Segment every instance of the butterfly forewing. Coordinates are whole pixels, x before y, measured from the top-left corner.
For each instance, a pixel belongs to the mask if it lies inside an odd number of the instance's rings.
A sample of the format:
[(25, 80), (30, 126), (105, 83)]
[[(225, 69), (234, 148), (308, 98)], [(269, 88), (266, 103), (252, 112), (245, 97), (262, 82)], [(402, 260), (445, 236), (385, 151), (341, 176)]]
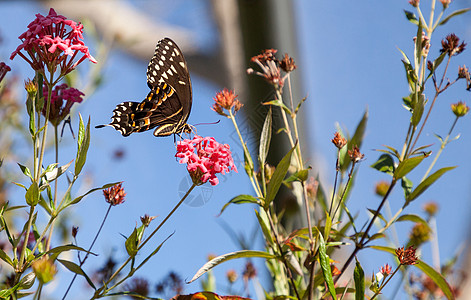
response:
[(127, 136), (134, 132), (140, 132), (149, 130), (157, 127), (154, 132), (154, 136), (167, 136), (173, 134), (178, 134), (188, 130), (189, 126), (186, 122), (190, 113), (192, 102), (192, 91), (190, 78), (186, 62), (181, 51), (175, 43), (170, 38), (166, 38), (158, 42), (154, 54), (147, 68), (147, 84), (151, 90), (142, 102), (124, 102), (118, 105), (113, 112), (112, 121), (109, 125), (120, 131), (123, 136)]

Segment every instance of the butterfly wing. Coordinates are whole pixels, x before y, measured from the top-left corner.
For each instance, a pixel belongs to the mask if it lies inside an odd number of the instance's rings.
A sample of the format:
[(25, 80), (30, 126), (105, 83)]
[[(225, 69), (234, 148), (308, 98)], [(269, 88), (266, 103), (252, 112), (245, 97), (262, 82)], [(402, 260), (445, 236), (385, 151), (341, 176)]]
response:
[[(157, 43), (156, 49), (147, 69), (147, 84), (151, 90), (145, 99), (141, 102), (124, 102), (120, 104), (114, 109), (111, 123), (107, 126), (112, 126), (124, 136), (128, 136), (134, 132), (143, 132), (157, 127), (154, 132), (154, 136), (167, 136), (173, 134), (177, 134), (188, 130), (189, 125), (186, 124), (191, 109), (192, 101), (192, 93), (191, 82), (186, 62), (181, 51), (175, 43), (170, 38), (165, 38)], [(108, 125), (99, 125), (98, 128)]]

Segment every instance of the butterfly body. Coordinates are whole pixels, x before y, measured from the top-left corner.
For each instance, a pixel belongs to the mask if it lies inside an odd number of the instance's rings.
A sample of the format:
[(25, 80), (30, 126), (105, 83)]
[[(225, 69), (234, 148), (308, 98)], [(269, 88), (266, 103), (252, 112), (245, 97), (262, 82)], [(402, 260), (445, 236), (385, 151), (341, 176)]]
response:
[(150, 61), (147, 70), (147, 84), (151, 90), (142, 102), (125, 102), (118, 104), (113, 111), (112, 120), (110, 124), (96, 126), (99, 128), (106, 126), (110, 126), (116, 129), (124, 136), (128, 136), (132, 133), (146, 131), (155, 128), (154, 133), (155, 136), (167, 136), (184, 132), (191, 132), (191, 126), (186, 123), (190, 114), (192, 103), (192, 90), (190, 77), (185, 58), (175, 42), (168, 38), (164, 38), (157, 43), (156, 49), (154, 55)]

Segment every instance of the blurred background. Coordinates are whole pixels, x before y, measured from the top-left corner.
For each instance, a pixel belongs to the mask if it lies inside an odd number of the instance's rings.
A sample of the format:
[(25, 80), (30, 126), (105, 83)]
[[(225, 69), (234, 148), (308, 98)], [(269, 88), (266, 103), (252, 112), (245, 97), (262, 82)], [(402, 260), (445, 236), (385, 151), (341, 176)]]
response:
[[(173, 234), (160, 251), (136, 276), (148, 279), (151, 292), (173, 271), (183, 280), (189, 280), (211, 255), (219, 255), (240, 249), (240, 238), (250, 243), (251, 249), (264, 249), (252, 206), (230, 206), (220, 217), (221, 206), (235, 196), (252, 192), (243, 168), (243, 153), (232, 125), (211, 110), (214, 95), (225, 87), (234, 90), (245, 105), (237, 117), (251, 149), (256, 149), (257, 138), (264, 116), (260, 103), (272, 97), (269, 86), (258, 77), (246, 75), (246, 68), (251, 67), (250, 58), (269, 48), (278, 49), (280, 58), (285, 52), (295, 59), (297, 67), (293, 78), (295, 99), (307, 98), (302, 114), (302, 148), (315, 176), (319, 175), (325, 188), (331, 190), (335, 172), (336, 150), (330, 141), (338, 127), (352, 134), (363, 114), (368, 111), (368, 124), (362, 148), (364, 155), (349, 203), (350, 211), (358, 215), (359, 225), (369, 218), (366, 208), (376, 208), (380, 200), (374, 193), (375, 183), (388, 177), (369, 167), (381, 155), (376, 150), (386, 144), (401, 149), (408, 125), (409, 114), (402, 106), (402, 97), (409, 94), (399, 48), (412, 58), (416, 27), (406, 20), (403, 9), (414, 10), (406, 1), (320, 1), (304, 0), (288, 1), (223, 0), (89, 1), (0, 1), (0, 61), (4, 61), (13, 69), (6, 77), (21, 86), (24, 80), (35, 75), (22, 59), (8, 60), (19, 43), (18, 36), (24, 32), (36, 13), (47, 14), (50, 7), (68, 18), (84, 23), (86, 43), (99, 63), (95, 66), (80, 64), (76, 87), (84, 92), (88, 98), (76, 109), (86, 118), (91, 117), (91, 125), (108, 124), (115, 105), (124, 101), (140, 101), (147, 95), (146, 68), (158, 40), (168, 36), (177, 42), (188, 61), (193, 87), (193, 105), (189, 124), (220, 122), (212, 125), (197, 125), (198, 135), (210, 136), (230, 145), (239, 172), (222, 176), (218, 186), (204, 185), (196, 189), (188, 200), (154, 238), (154, 247)], [(80, 189), (72, 192), (78, 194), (105, 183), (122, 181), (127, 194), (125, 203), (113, 208), (97, 244), (92, 251), (100, 255), (90, 258), (84, 268), (92, 273), (103, 266), (110, 256), (119, 263), (125, 256), (124, 241), (145, 214), (156, 216), (158, 221), (164, 218), (191, 185), (186, 169), (175, 160), (174, 138), (156, 138), (149, 132), (124, 137), (111, 128), (93, 129), (90, 151)], [(440, 209), (436, 217), (436, 239), (421, 248), (420, 258), (435, 267), (459, 255), (462, 269), (466, 269), (466, 245), (469, 233), (471, 164), (467, 152), (471, 144), (469, 116), (459, 121), (453, 135), (462, 133), (459, 139), (448, 145), (435, 168), (459, 165), (408, 207), (408, 212), (423, 215), (423, 204), (435, 201)], [(108, 206), (99, 192), (86, 197), (63, 222), (63, 236), (69, 240), (72, 226), (79, 226), (78, 243), (86, 248), (90, 244)], [(449, 104), (470, 100), (464, 85), (460, 82), (440, 97), (419, 144), (433, 144), (432, 151), (438, 151), (439, 143), (434, 134), (446, 135), (454, 119)], [(470, 15), (464, 13), (437, 30), (431, 41), (431, 58), (438, 57), (441, 39), (453, 32), (464, 41), (471, 41)], [(16, 162), (31, 156), (28, 140), (15, 130), (4, 130), (0, 134), (14, 150), (4, 164), (14, 170)], [(393, 263), (393, 256), (365, 249), (358, 255), (367, 276), (379, 271), (380, 266)], [(227, 292), (226, 272), (232, 268), (242, 277), (246, 261), (238, 260), (214, 268), (219, 293)], [(66, 127), (61, 143), (69, 152), (62, 150), (59, 160), (62, 165), (74, 158), (76, 144)], [(24, 198), (23, 191), (8, 183), (3, 183), (2, 192), (13, 205), (21, 205)], [(412, 224), (404, 221), (391, 233), (398, 238), (391, 246), (399, 247), (406, 243)], [(92, 292), (80, 278), (67, 299), (84, 299)], [(470, 64), (471, 52), (465, 51), (452, 61), (450, 75), (452, 81), (460, 65)], [(254, 260), (261, 286), (270, 291), (263, 262)], [(403, 203), (402, 190), (396, 189), (389, 202), (393, 214)], [(26, 94), (22, 88), (11, 91), (19, 102), (21, 121), (26, 123), (23, 102)], [(71, 278), (65, 274), (59, 285), (48, 285), (46, 292), (55, 296)], [(184, 294), (202, 290), (200, 280), (188, 285), (183, 282)], [(470, 6), (470, 0), (452, 2), (449, 12)], [(284, 140), (280, 138), (272, 143), (284, 155)], [(244, 284), (238, 283), (231, 292), (244, 294)], [(397, 286), (391, 285), (383, 294), (389, 299)], [(439, 244), (438, 257), (434, 258), (430, 249)], [(78, 121), (75, 113), (71, 123), (76, 134)], [(249, 295), (256, 298), (256, 289), (250, 286)], [(52, 150), (45, 160), (53, 162)], [(424, 10), (428, 12), (428, 1), (423, 1)], [(424, 170), (415, 172), (418, 181)], [(270, 159), (275, 163), (280, 159), (276, 155)]]

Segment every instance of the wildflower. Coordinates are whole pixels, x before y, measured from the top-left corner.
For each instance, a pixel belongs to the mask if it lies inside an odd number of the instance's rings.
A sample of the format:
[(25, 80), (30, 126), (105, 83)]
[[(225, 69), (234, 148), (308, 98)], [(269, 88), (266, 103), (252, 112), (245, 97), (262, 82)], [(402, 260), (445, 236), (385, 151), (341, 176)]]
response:
[[(147, 296), (149, 293), (149, 283), (146, 279), (138, 277), (134, 277), (129, 283), (125, 284), (124, 289), (129, 292), (134, 293), (141, 296)], [(136, 296), (131, 296), (131, 298), (136, 299), (142, 299), (142, 297)]]
[[(22, 42), (10, 56), (11, 59), (18, 55), (31, 65), (32, 68), (44, 74), (46, 69), (53, 75), (59, 66), (60, 69), (60, 76), (63, 76), (70, 72), (87, 57), (93, 63), (97, 62), (90, 54), (88, 48), (83, 41), (83, 25), (67, 19), (65, 16), (59, 15), (51, 8), (47, 17), (36, 13), (36, 19), (27, 26), (29, 29), (18, 37)], [(74, 61), (80, 53), (84, 54), (76, 61)], [(49, 80), (46, 76), (44, 80)]]
[(389, 182), (382, 180), (377, 183), (375, 188), (375, 192), (378, 196), (383, 197), (385, 196), (390, 186)]
[(458, 78), (469, 78), (470, 76), (468, 68), (464, 65), (463, 66), (459, 66), (458, 73)]
[(229, 283), (233, 284), (238, 278), (238, 275), (236, 271), (232, 269), (226, 272), (226, 277), (229, 282)]
[(234, 107), (234, 114), (238, 111), (239, 111), (243, 104), (241, 103), (236, 99), (237, 97), (233, 91), (230, 91), (226, 89), (221, 90), (223, 91), (218, 92), (214, 98), (213, 98), (215, 102), (213, 105), (212, 109), (220, 115), (228, 117), (229, 116), (225, 113), (224, 113), (223, 109), (230, 110)]
[[(421, 38), (422, 37), (421, 43), (422, 55), (422, 56), (426, 57), (428, 54), (430, 47), (430, 41), (429, 37), (424, 33), (426, 32), (422, 32)], [(414, 37), (413, 39), (414, 43), (416, 43), (417, 37)]]
[(54, 277), (57, 272), (57, 268), (52, 260), (45, 256), (43, 256), (43, 257), (33, 262), (32, 265), (33, 272), (35, 273), (37, 279), (42, 283), (47, 283), (51, 281)]
[(416, 255), (416, 250), (413, 246), (409, 246), (406, 250), (404, 247), (399, 248), (395, 250), (398, 259), (401, 265), (413, 265), (418, 263), (418, 258)]
[(443, 9), (449, 8), (448, 7), (451, 2), (451, 0), (440, 0), (441, 4), (442, 2)]
[(438, 204), (435, 202), (431, 201), (426, 203), (425, 204), (423, 208), (426, 213), (430, 216), (434, 216), (438, 211)]
[(247, 71), (248, 74), (255, 74), (262, 77), (276, 88), (282, 88), (284, 84), (285, 77), (282, 78), (280, 68), (274, 54), (278, 51), (273, 49), (266, 49), (262, 54), (252, 57), (251, 61), (256, 63), (262, 70), (262, 72), (255, 71), (250, 68)]
[(457, 118), (465, 116), (469, 111), (469, 107), (464, 102), (460, 101), (458, 103), (452, 104), (451, 103), (451, 108), (453, 112), (456, 116)]
[(117, 205), (122, 204), (125, 200), (124, 198), (126, 194), (124, 190), (124, 188), (122, 188), (122, 183), (119, 183), (107, 189), (104, 189), (103, 192), (106, 202), (107, 202), (114, 206)]
[(439, 51), (442, 53), (446, 53), (450, 56), (458, 55), (459, 54), (463, 51), (465, 50), (466, 43), (462, 42), (463, 43), (459, 44), (460, 39), (454, 33), (450, 33), (452, 34), (447, 35), (445, 39), (442, 40), (442, 49)]
[(187, 169), (194, 183), (200, 185), (209, 181), (213, 185), (217, 185), (219, 181), (215, 174), (221, 173), (224, 174), (232, 170), (237, 171), (237, 170), (232, 157), (229, 145), (219, 143), (212, 137), (203, 137), (196, 135), (192, 140), (187, 139), (177, 142), (177, 152), (175, 156), (181, 160), (178, 162), (182, 164), (187, 163)]
[(11, 68), (3, 62), (0, 62), (0, 84), (1, 82), (8, 71), (11, 71)]
[[(58, 126), (62, 120), (63, 120), (69, 115), (71, 107), (76, 103), (81, 103), (83, 99), (82, 100), (83, 93), (77, 89), (70, 87), (65, 83), (55, 87), (51, 94), (51, 101), (48, 119), (54, 126)], [(44, 99), (48, 99), (48, 89), (45, 84), (43, 88), (43, 93)], [(47, 105), (43, 106), (42, 114), (47, 117)]]
[(150, 216), (146, 214), (142, 217), (140, 217), (140, 219), (142, 223), (145, 227), (147, 227), (151, 224), (149, 223), (157, 217), (153, 216)]
[(244, 282), (249, 282), (247, 281), (257, 276), (257, 271), (254, 266), (250, 261), (248, 261), (245, 266), (245, 268), (243, 272), (243, 276)]
[(383, 276), (387, 277), (386, 276), (390, 275), (390, 274), (392, 270), (391, 266), (390, 266), (387, 264), (384, 265), (384, 266), (380, 268), (380, 273), (384, 275)]
[(416, 223), (409, 234), (410, 244), (419, 245), (420, 245), (429, 240), (431, 235), (431, 229), (426, 225), (422, 223)]
[(417, 8), (419, 6), (420, 0), (409, 0), (409, 4), (413, 5), (412, 6)]
[(360, 153), (359, 149), (356, 145), (354, 146), (353, 146), (352, 150), (348, 150), (348, 154), (350, 157), (352, 162), (356, 163), (357, 162), (364, 158), (365, 155)]
[(433, 65), (432, 61), (428, 60), (427, 63), (427, 69), (430, 71), (434, 70), (433, 69)]
[(26, 81), (25, 82), (25, 89), (30, 97), (33, 98), (34, 98), (37, 92), (37, 83), (33, 80), (28, 80)]
[(343, 137), (341, 135), (339, 132), (336, 132), (333, 139), (331, 140), (334, 145), (340, 150), (341, 149), (347, 144), (347, 140)]
[(297, 67), (295, 64), (294, 59), (288, 56), (288, 54), (285, 54), (285, 55), (281, 61), (280, 60), (280, 65), (281, 69), (287, 73), (291, 72), (292, 71)]

